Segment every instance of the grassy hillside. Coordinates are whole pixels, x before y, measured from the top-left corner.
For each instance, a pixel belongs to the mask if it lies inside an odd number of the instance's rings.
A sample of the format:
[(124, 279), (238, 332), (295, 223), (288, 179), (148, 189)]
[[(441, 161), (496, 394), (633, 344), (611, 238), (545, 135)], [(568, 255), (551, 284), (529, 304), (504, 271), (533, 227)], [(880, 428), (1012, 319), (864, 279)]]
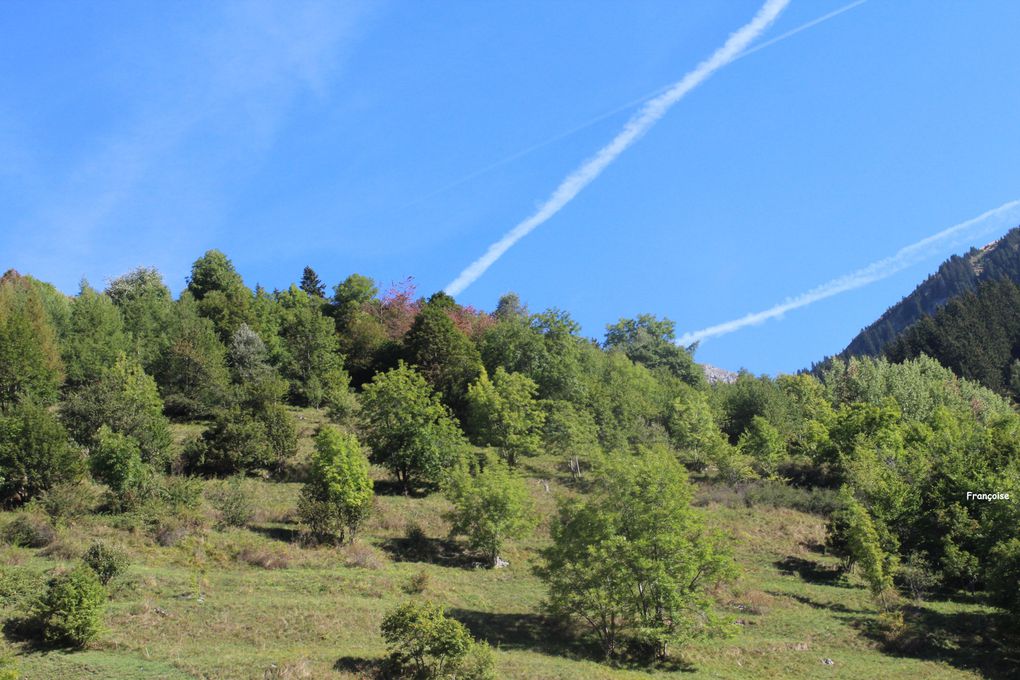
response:
[[(701, 485), (698, 500), (710, 524), (727, 534), (743, 574), (737, 585), (717, 595), (721, 607), (734, 618), (733, 636), (694, 644), (684, 651), (682, 664), (650, 670), (600, 664), (596, 652), (555, 629), (541, 616), (544, 585), (532, 572), (540, 548), (549, 540), (546, 521), (531, 539), (506, 551), (508, 569), (483, 569), (455, 542), (448, 541), (441, 496), (409, 497), (390, 492), (379, 469), (376, 507), (356, 544), (342, 548), (302, 546), (295, 510), (300, 483), (248, 479), (244, 483), (258, 510), (247, 528), (218, 529), (216, 511), (204, 502), (199, 518), (179, 535), (155, 537), (149, 527), (129, 516), (87, 514), (59, 526), (56, 539), (43, 549), (0, 547), (0, 616), (9, 621), (0, 652), (9, 654), (24, 678), (367, 678), (386, 651), (378, 631), (383, 614), (415, 592), (442, 603), (477, 636), (496, 646), (500, 678), (632, 678), (654, 676), (721, 678), (921, 678), (1016, 677), (1016, 661), (1003, 660), (995, 645), (1001, 622), (992, 609), (962, 601), (930, 601), (906, 608), (907, 628), (881, 616), (862, 584), (837, 578), (835, 558), (823, 554), (824, 519), (770, 502), (747, 503), (746, 489)], [(53, 569), (74, 561), (96, 537), (123, 547), (133, 560), (126, 576), (114, 587), (101, 639), (78, 652), (41, 648), (19, 638), (16, 619)], [(531, 494), (546, 520), (561, 495), (575, 493), (569, 473), (550, 457), (525, 460)], [(313, 410), (298, 410), (301, 444), (295, 476), (310, 448), (310, 436), (323, 415)], [(202, 428), (176, 426), (178, 444)], [(220, 481), (203, 481), (205, 498), (213, 498)], [(8, 523), (13, 513), (2, 513), (0, 524)]]

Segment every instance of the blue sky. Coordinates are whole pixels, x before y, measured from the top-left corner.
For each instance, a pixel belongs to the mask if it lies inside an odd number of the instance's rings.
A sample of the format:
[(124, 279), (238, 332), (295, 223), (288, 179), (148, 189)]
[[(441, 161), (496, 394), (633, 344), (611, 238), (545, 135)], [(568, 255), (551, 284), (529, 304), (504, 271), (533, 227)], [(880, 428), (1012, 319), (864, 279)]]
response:
[[(616, 135), (636, 106), (461, 182), (464, 178), (681, 78), (759, 11), (760, 2), (561, 2), (183, 3), (8, 3), (0, 33), (0, 268), (14, 267), (74, 292), (83, 275), (96, 285), (139, 264), (159, 266), (174, 291), (181, 290), (191, 262), (209, 247), (226, 251), (251, 286), (285, 287), (310, 263), (331, 286), (355, 270), (385, 283), (413, 275), (422, 294), (438, 290), (547, 198), (564, 177)], [(759, 311), (882, 258), (933, 233), (1020, 197), (1019, 63), (1014, 50), (1020, 3), (987, 1), (964, 3), (873, 0), (718, 71), (679, 103), (570, 204), (509, 251), (458, 299), (488, 309), (504, 291), (516, 290), (534, 311), (553, 306), (570, 310), (588, 335), (601, 337), (605, 324), (646, 311), (670, 317), (681, 331), (696, 330)], [(951, 253), (991, 239), (974, 237), (973, 242), (942, 247), (890, 277), (701, 344), (697, 357), (720, 366), (764, 372), (793, 371), (842, 348), (854, 334), (909, 291)], [(794, 0), (759, 43), (846, 4)]]

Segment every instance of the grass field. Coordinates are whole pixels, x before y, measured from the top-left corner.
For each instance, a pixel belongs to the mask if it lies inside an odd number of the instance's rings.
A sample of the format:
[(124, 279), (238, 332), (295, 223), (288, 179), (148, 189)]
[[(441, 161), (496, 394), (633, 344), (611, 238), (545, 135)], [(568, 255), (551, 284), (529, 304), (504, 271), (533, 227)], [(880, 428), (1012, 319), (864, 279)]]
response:
[[(674, 664), (651, 669), (605, 665), (589, 646), (541, 617), (544, 587), (531, 570), (548, 535), (546, 521), (531, 539), (505, 552), (511, 566), (497, 570), (481, 568), (447, 536), (442, 497), (409, 498), (390, 492), (388, 484), (380, 483), (375, 510), (356, 544), (342, 548), (301, 546), (294, 510), (300, 483), (250, 479), (244, 484), (257, 503), (256, 517), (248, 528), (218, 530), (212, 509), (204, 508), (206, 519), (170, 545), (160, 545), (144, 527), (114, 516), (90, 515), (60, 525), (57, 539), (45, 549), (0, 547), (2, 615), (5, 620), (19, 617), (52, 568), (73, 562), (95, 537), (122, 546), (133, 559), (127, 575), (113, 588), (102, 637), (83, 651), (41, 649), (19, 639), (8, 624), (0, 649), (25, 678), (368, 678), (374, 661), (386, 653), (378, 631), (384, 613), (409, 597), (413, 580), (424, 596), (442, 603), (476, 635), (495, 646), (501, 678), (626, 678), (674, 676), (680, 678), (911, 678), (1020, 677), (1017, 659), (998, 645), (1003, 625), (994, 611), (976, 602), (930, 601), (907, 606), (904, 625), (880, 616), (865, 587), (837, 578), (834, 559), (823, 554), (824, 519), (789, 508), (747, 505), (706, 486), (698, 492), (709, 523), (729, 536), (743, 575), (736, 585), (719, 596), (720, 606), (735, 618), (735, 635), (689, 645)], [(527, 460), (529, 486), (542, 513), (548, 518), (559, 494), (569, 493), (569, 475), (551, 459)], [(321, 415), (301, 410), (302, 456)], [(180, 440), (199, 429), (189, 425), (178, 432)], [(407, 538), (410, 525), (418, 525), (424, 534)]]

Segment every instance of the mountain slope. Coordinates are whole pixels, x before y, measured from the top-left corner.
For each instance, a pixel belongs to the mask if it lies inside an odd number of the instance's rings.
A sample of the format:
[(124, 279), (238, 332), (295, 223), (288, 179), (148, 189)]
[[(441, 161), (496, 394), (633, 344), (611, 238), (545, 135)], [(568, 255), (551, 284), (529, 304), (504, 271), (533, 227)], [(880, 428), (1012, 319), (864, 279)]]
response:
[(931, 275), (912, 292), (887, 310), (880, 318), (860, 332), (839, 355), (842, 359), (854, 356), (878, 356), (903, 331), (926, 315), (932, 314), (950, 300), (965, 293), (976, 291), (981, 282), (1005, 278), (1020, 284), (1020, 226), (1011, 230), (1000, 239), (980, 249), (974, 248), (963, 256), (955, 255), (942, 263), (936, 273)]

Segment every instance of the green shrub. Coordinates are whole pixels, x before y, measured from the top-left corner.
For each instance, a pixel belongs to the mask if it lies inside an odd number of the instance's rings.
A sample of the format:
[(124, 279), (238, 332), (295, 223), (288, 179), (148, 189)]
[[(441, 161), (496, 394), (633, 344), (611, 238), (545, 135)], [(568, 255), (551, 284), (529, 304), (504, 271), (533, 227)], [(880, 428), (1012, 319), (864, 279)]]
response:
[(188, 472), (221, 476), (274, 467), (277, 459), (266, 423), (237, 408), (218, 412), (212, 424), (201, 437), (188, 445), (183, 454), (185, 468)]
[(420, 571), (410, 578), (403, 588), (404, 592), (410, 595), (415, 595), (423, 593), (429, 586), (431, 578), (428, 572)]
[(1020, 619), (1020, 591), (1017, 586), (1020, 576), (1020, 539), (1014, 538), (999, 543), (992, 549), (989, 561), (989, 566), (986, 578), (993, 603), (1003, 608), (1019, 621)]
[(452, 675), (458, 680), (496, 680), (495, 654), (489, 644), (475, 641), (470, 644), (467, 652), (459, 662), (455, 664)]
[(256, 417), (265, 425), (268, 442), (274, 457), (273, 466), (277, 469), (296, 454), (298, 441), (296, 424), (292, 415), (282, 404), (275, 403), (266, 405), (256, 412)]
[(20, 513), (4, 527), (3, 538), (8, 544), (21, 547), (40, 548), (50, 545), (56, 538), (56, 531), (48, 518), (40, 514), (28, 512)]
[(56, 484), (42, 494), (38, 500), (38, 504), (54, 522), (60, 523), (68, 519), (81, 517), (90, 513), (94, 510), (99, 500), (99, 493), (96, 486), (85, 480), (63, 482)]
[(162, 476), (157, 481), (157, 492), (160, 500), (174, 512), (178, 512), (188, 509), (195, 509), (201, 504), (202, 496), (202, 484), (200, 479), (194, 477), (173, 475)]
[(114, 498), (120, 497), (124, 491), (140, 484), (145, 473), (139, 444), (133, 437), (116, 432), (104, 424), (96, 434), (89, 458), (92, 475), (98, 481), (108, 486), (113, 493)]
[(70, 395), (63, 407), (61, 417), (74, 439), (84, 446), (95, 447), (97, 434), (104, 425), (113, 431), (133, 438), (139, 447), (141, 459), (161, 471), (168, 464), (172, 438), (169, 421), (163, 414), (164, 405), (155, 382), (136, 361), (122, 355), (113, 367), (106, 370), (98, 381), (82, 388)]
[(381, 626), (382, 635), (390, 651), (389, 659), (394, 669), (400, 676), (427, 679), (458, 678), (457, 671), (464, 662), (474, 643), (466, 627), (459, 622), (446, 616), (441, 606), (428, 601), (415, 601), (411, 600), (392, 611), (384, 619)]
[(86, 565), (82, 564), (71, 571), (54, 577), (49, 583), (47, 590), (39, 604), (38, 616), (46, 640), (53, 643), (81, 647), (97, 637), (101, 629), (101, 618), (108, 594), (96, 573)]
[(827, 516), (837, 509), (838, 504), (836, 491), (828, 488), (806, 488), (796, 487), (774, 480), (764, 480), (760, 482), (748, 485), (744, 497), (747, 507), (761, 506), (782, 507), (794, 509), (804, 512), (823, 516)]
[(214, 508), (218, 511), (220, 526), (229, 527), (246, 527), (253, 517), (255, 512), (254, 499), (249, 491), (244, 486), (244, 478), (239, 475), (230, 478), (219, 485), (210, 495), (210, 499)]
[(84, 554), (82, 561), (94, 571), (103, 585), (107, 585), (125, 571), (129, 562), (127, 555), (122, 551), (101, 541), (95, 541)]
[(83, 470), (81, 451), (70, 445), (67, 432), (55, 416), (43, 407), (30, 403), (21, 403), (0, 416), (0, 505), (20, 505), (36, 497), (42, 492), (61, 482), (74, 480), (81, 477)]

